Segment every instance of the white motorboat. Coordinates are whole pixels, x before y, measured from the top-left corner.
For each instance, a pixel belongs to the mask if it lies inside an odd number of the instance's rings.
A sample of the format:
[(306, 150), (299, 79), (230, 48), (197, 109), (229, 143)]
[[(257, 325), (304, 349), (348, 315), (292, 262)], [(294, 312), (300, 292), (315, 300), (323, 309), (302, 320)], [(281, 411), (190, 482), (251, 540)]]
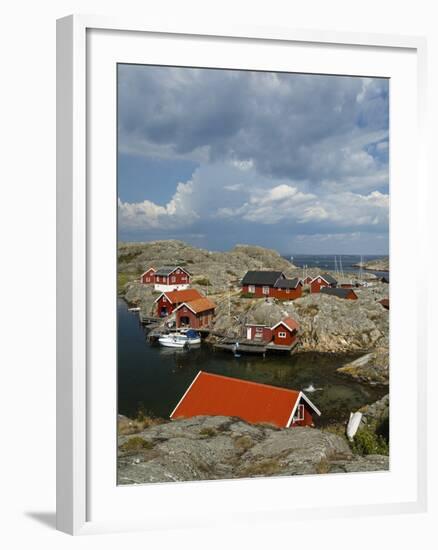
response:
[(166, 347), (177, 348), (189, 348), (193, 346), (199, 345), (201, 343), (201, 339), (200, 334), (192, 330), (188, 330), (183, 332), (178, 332), (161, 335), (158, 340), (161, 345)]
[(127, 311), (132, 312), (140, 312), (140, 307), (132, 307), (127, 309), (129, 310)]

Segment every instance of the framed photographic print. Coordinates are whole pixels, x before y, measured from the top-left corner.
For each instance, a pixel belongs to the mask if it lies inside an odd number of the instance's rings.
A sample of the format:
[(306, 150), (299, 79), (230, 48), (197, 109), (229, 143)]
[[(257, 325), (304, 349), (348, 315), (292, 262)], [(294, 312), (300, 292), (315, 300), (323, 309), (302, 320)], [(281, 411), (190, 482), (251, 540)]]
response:
[(425, 505), (425, 331), (417, 282), (406, 276), (405, 265), (420, 262), (424, 229), (424, 183), (422, 148), (424, 42), (415, 38), (261, 29), (152, 29), (137, 23), (73, 16), (58, 23), (58, 528), (73, 533), (188, 525), (212, 525), (216, 520), (237, 521), (422, 510)]

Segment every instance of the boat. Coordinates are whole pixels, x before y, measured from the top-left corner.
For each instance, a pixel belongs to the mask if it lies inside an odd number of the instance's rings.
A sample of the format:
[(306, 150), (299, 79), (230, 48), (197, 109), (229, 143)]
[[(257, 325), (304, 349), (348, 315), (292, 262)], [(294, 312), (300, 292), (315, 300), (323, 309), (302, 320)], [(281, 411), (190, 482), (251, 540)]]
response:
[(127, 309), (129, 310), (127, 311), (132, 312), (140, 312), (140, 307), (132, 307)]
[(188, 331), (171, 333), (161, 335), (158, 339), (159, 344), (166, 347), (177, 348), (188, 348), (201, 344), (201, 339), (200, 334), (193, 330), (186, 330)]

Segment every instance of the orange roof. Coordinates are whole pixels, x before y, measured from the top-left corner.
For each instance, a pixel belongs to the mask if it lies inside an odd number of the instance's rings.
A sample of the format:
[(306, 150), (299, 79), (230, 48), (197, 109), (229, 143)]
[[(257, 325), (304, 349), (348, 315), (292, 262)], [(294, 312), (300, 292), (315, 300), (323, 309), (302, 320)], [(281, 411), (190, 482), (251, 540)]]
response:
[(185, 302), (178, 307), (177, 309), (185, 305), (195, 313), (199, 313), (213, 309), (217, 306), (217, 305), (205, 297), (203, 297), (189, 302)]
[[(290, 423), (292, 413), (302, 394), (301, 392), (204, 372), (200, 371), (170, 416), (172, 418), (186, 418), (200, 415), (225, 416), (236, 416), (252, 423), (269, 423), (282, 427), (287, 427)], [(315, 411), (320, 414), (305, 396), (303, 397)]]
[(179, 304), (183, 302), (191, 302), (204, 297), (198, 290), (194, 289), (186, 289), (184, 290), (177, 290), (165, 292), (164, 293), (171, 303), (177, 303)]

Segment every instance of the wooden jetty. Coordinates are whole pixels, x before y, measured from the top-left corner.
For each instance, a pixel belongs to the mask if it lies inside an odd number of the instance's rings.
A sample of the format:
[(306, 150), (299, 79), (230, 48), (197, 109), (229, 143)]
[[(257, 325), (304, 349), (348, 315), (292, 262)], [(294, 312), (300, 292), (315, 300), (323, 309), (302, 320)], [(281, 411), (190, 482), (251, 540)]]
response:
[(258, 354), (265, 356), (268, 351), (279, 351), (292, 353), (298, 342), (297, 340), (290, 345), (277, 345), (272, 342), (256, 342), (242, 338), (234, 339), (226, 338), (214, 344), (214, 349), (229, 351), (239, 354), (241, 353)]

